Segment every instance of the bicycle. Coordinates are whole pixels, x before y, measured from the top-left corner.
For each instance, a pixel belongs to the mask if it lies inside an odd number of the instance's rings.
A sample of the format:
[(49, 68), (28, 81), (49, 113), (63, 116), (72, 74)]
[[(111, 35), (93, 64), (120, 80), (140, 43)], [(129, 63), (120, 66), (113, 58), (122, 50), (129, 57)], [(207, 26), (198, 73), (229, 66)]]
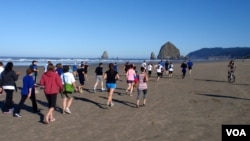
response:
[(230, 83), (234, 83), (236, 79), (235, 74), (234, 76), (234, 71), (232, 70), (228, 72), (228, 82)]

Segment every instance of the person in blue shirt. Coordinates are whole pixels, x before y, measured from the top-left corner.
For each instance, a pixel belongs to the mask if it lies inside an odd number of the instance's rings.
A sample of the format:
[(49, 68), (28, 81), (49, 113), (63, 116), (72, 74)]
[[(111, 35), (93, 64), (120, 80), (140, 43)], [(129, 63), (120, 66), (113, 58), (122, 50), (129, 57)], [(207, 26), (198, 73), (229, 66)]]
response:
[(37, 65), (37, 61), (35, 60), (31, 62), (33, 63), (30, 65), (31, 70), (32, 68), (33, 73), (31, 74), (33, 74), (33, 78), (36, 84), (37, 74), (38, 76), (38, 70), (39, 72)]
[(189, 72), (190, 77), (191, 75), (193, 65), (193, 63), (190, 59), (187, 63)]
[(30, 68), (29, 67), (26, 71), (26, 75), (23, 78), (23, 86), (21, 92), (21, 98), (19, 104), (18, 103), (17, 108), (14, 109), (14, 116), (17, 117), (21, 117), (20, 112), (21, 112), (21, 108), (22, 108), (27, 98), (31, 98), (30, 99), (32, 102), (33, 112), (35, 113), (39, 113), (40, 111), (39, 109), (38, 111), (37, 105), (35, 93), (35, 83), (32, 76), (33, 70)]

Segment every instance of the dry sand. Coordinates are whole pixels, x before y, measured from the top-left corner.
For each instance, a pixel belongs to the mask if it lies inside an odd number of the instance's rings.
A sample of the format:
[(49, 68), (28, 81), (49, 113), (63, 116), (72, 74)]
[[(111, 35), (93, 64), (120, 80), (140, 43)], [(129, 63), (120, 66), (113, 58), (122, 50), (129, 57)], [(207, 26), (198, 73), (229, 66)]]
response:
[[(237, 70), (236, 71), (236, 83), (230, 85), (227, 81), (227, 62), (195, 63), (191, 77), (187, 76), (185, 79), (181, 79), (181, 75), (180, 64), (175, 64), (173, 78), (169, 78), (165, 75), (157, 83), (155, 69), (148, 83), (148, 99), (146, 107), (135, 108), (136, 92), (131, 96), (123, 95), (127, 86), (122, 67), (118, 67), (122, 78), (117, 83), (118, 88), (115, 91), (113, 98), (115, 106), (105, 110), (107, 92), (101, 92), (93, 93), (92, 91), (95, 80), (94, 70), (96, 66), (90, 66), (85, 87), (86, 89), (82, 95), (78, 93), (74, 94), (74, 100), (71, 108), (72, 114), (68, 115), (62, 115), (60, 111), (62, 103), (61, 95), (58, 95), (57, 105), (58, 107), (55, 112), (56, 121), (48, 125), (42, 124), (43, 117), (47, 110), (47, 102), (42, 90), (37, 95), (38, 108), (42, 109), (41, 114), (33, 114), (29, 98), (25, 104), (25, 109), (21, 111), (22, 117), (17, 118), (10, 115), (0, 114), (0, 141), (17, 141), (15, 140), (30, 141), (38, 140), (41, 141), (65, 141), (69, 140), (104, 141), (153, 141), (217, 141), (221, 141), (221, 128), (222, 124), (250, 124), (250, 73), (250, 61), (236, 61)], [(15, 70), (23, 73), (16, 84), (20, 87), (22, 86), (22, 78), (25, 73), (24, 67), (16, 67)], [(19, 92), (14, 93), (14, 102), (18, 104), (20, 97)], [(2, 108), (5, 94), (0, 97), (0, 105)], [(40, 75), (43, 70), (40, 68)], [(104, 66), (106, 71), (107, 65)]]

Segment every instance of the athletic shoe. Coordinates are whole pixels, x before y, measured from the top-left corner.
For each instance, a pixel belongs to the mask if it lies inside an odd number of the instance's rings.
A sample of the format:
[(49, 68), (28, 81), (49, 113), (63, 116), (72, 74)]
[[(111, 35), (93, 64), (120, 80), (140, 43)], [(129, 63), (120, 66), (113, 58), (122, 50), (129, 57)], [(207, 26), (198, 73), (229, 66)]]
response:
[(114, 103), (112, 103), (111, 102), (110, 107), (113, 107), (114, 105)]
[(101, 91), (103, 92), (107, 89), (102, 88)]
[(13, 115), (16, 117), (22, 117), (20, 114), (16, 113)]
[(96, 93), (96, 89), (93, 89), (93, 92)]
[(71, 114), (71, 110), (70, 112), (69, 108), (67, 108), (64, 110), (67, 114)]

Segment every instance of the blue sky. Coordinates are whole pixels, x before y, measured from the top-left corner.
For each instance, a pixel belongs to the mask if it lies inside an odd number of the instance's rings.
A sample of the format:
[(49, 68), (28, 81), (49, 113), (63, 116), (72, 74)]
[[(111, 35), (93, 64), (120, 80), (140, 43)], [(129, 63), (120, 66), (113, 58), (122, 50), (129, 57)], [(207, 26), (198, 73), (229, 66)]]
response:
[(0, 56), (21, 56), (58, 57), (100, 57), (104, 51), (108, 52), (109, 57), (130, 58), (149, 58), (152, 51), (158, 56), (161, 46), (168, 41), (172, 42), (180, 51), (181, 55), (186, 55), (191, 52), (206, 47), (250, 47), (250, 0), (0, 0)]

